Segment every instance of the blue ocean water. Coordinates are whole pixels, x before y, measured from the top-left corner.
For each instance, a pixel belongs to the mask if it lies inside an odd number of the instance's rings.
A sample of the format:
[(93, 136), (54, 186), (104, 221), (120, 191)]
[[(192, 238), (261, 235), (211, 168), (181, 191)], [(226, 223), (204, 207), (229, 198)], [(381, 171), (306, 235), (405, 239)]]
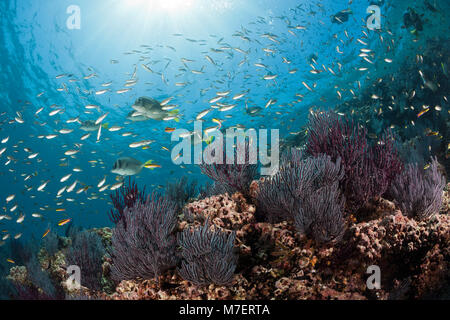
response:
[[(402, 62), (422, 53), (429, 39), (448, 38), (448, 12), (450, 4), (439, 0), (437, 13), (427, 9), (423, 1), (343, 1), (205, 0), (175, 1), (112, 0), (90, 1), (80, 0), (60, 1), (2, 0), (0, 4), (0, 55), (1, 139), (9, 138), (0, 148), (7, 147), (0, 159), (2, 213), (12, 218), (0, 220), (3, 235), (40, 238), (45, 231), (64, 232), (57, 222), (70, 218), (74, 224), (85, 227), (98, 227), (112, 225), (106, 214), (110, 207), (109, 190), (99, 192), (98, 184), (105, 176), (108, 186), (117, 183), (116, 176), (110, 172), (115, 161), (121, 157), (133, 157), (143, 162), (151, 160), (162, 167), (153, 170), (145, 169), (135, 178), (139, 185), (146, 185), (149, 190), (160, 190), (169, 181), (176, 181), (183, 176), (203, 182), (208, 181), (195, 165), (178, 166), (172, 163), (169, 150), (174, 146), (166, 127), (193, 130), (193, 121), (199, 112), (209, 108), (217, 92), (231, 91), (230, 96), (246, 93), (232, 110), (224, 112), (213, 109), (204, 119), (204, 127), (216, 126), (213, 118), (220, 119), (224, 127), (241, 126), (247, 128), (279, 129), (282, 142), (301, 131), (311, 108), (331, 108), (354, 99), (350, 89), (357, 95), (371, 86), (374, 80), (398, 72)], [(132, 122), (126, 119), (134, 102), (143, 95), (162, 101), (171, 97), (170, 105), (179, 110), (180, 120)], [(85, 140), (80, 139), (85, 133), (78, 122), (71, 123), (70, 119), (95, 120), (107, 113), (104, 124), (125, 127), (117, 132), (104, 129), (98, 143), (95, 131)], [(403, 27), (403, 15), (408, 7), (418, 7), (426, 16), (425, 30), (416, 37)], [(367, 29), (367, 8), (374, 4), (381, 8), (381, 29), (373, 31)], [(333, 22), (332, 16), (346, 9), (352, 10), (347, 21)], [(129, 148), (130, 143), (143, 140), (155, 140), (148, 148)], [(77, 181), (77, 186), (73, 192), (57, 197), (58, 191)], [(374, 51), (367, 62), (359, 57), (361, 47)], [(263, 108), (256, 116), (246, 113), (246, 106)], [(75, 149), (80, 151), (72, 156), (65, 155), (66, 151)], [(265, 75), (278, 75), (274, 80), (264, 80)], [(310, 73), (313, 63), (321, 73)], [(88, 190), (79, 194), (74, 192), (87, 185)], [(86, 105), (96, 105), (101, 110), (87, 109)], [(45, 190), (37, 191), (38, 187), (48, 181)], [(74, 129), (69, 134), (60, 133), (61, 129)], [(71, 177), (65, 182), (59, 181), (71, 172)], [(16, 195), (12, 201), (6, 201), (7, 195)], [(62, 111), (55, 115), (49, 113), (58, 109)], [(125, 132), (132, 132), (131, 136), (121, 136)], [(83, 172), (74, 172), (73, 168), (80, 168)], [(123, 93), (116, 93), (123, 89), (131, 89)], [(22, 223), (16, 221), (25, 215)]]

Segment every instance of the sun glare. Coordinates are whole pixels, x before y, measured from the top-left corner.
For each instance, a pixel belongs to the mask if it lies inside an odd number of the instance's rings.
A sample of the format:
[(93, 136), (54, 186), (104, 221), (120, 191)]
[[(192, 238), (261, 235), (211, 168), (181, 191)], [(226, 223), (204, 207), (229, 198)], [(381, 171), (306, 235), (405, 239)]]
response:
[(151, 12), (163, 11), (169, 13), (182, 13), (182, 12), (190, 9), (193, 5), (194, 0), (125, 0), (123, 2), (125, 6), (135, 9), (139, 9)]

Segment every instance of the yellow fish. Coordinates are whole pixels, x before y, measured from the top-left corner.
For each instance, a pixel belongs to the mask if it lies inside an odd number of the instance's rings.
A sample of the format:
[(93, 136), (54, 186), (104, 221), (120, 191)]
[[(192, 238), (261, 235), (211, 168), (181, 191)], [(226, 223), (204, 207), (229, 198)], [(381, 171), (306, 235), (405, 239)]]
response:
[(429, 111), (429, 108), (427, 108), (423, 110), (417, 114), (417, 118), (421, 117), (422, 115)]
[(148, 164), (143, 166), (146, 168), (149, 169), (161, 168), (161, 166), (156, 164)]
[(64, 219), (60, 221), (59, 220), (58, 226), (63, 226), (70, 222), (72, 219), (70, 218), (66, 219)]
[(48, 230), (46, 230), (42, 237), (43, 239), (45, 237), (49, 234), (50, 230), (49, 228)]

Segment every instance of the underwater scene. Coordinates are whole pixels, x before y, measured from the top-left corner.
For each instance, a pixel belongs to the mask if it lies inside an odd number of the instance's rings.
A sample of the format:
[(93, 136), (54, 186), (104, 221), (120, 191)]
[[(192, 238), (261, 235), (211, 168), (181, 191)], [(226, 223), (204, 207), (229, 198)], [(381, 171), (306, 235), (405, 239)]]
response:
[(450, 296), (450, 108), (450, 39), (450, 2), (442, 0), (280, 0), (40, 0), (1, 0), (0, 5), (0, 300), (448, 300)]

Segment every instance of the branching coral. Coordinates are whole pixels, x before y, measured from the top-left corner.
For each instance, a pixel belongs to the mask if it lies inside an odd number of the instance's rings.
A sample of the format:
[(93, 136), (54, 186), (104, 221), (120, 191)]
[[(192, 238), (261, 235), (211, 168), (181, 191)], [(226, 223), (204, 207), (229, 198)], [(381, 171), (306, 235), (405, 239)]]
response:
[(418, 167), (418, 164), (409, 164), (401, 174), (396, 177), (389, 193), (394, 197), (394, 201), (400, 208), (403, 214), (409, 217), (421, 219), (426, 218), (434, 214), (439, 213), (442, 203), (442, 195), (445, 184), (445, 179), (438, 169), (438, 162), (436, 158), (432, 158), (431, 165), (426, 171)]
[(114, 208), (110, 210), (109, 215), (110, 220), (115, 224), (122, 220), (125, 208), (131, 208), (137, 203), (143, 204), (146, 199), (145, 187), (140, 191), (136, 183), (129, 178), (128, 185), (124, 185), (120, 188), (113, 194), (110, 195)]
[(175, 252), (176, 246), (176, 239), (174, 232), (177, 222), (177, 216), (175, 204), (166, 198), (154, 193), (143, 203), (138, 202), (131, 208), (125, 208), (123, 217), (113, 230), (112, 239), (112, 248), (111, 252), (112, 264), (111, 270), (113, 279), (117, 281), (139, 278), (147, 279), (159, 276), (163, 271), (176, 265), (177, 261)]
[(233, 252), (234, 242), (236, 236), (235, 232), (229, 233), (217, 229), (211, 230), (208, 217), (203, 227), (192, 230), (188, 228), (179, 234), (178, 239), (178, 243), (182, 250), (182, 264), (179, 270), (180, 275), (185, 279), (197, 285), (206, 285), (212, 283), (219, 285), (227, 285), (231, 283), (233, 279), (236, 266), (236, 258)]
[(93, 290), (101, 290), (102, 266), (102, 262), (105, 251), (100, 237), (98, 234), (88, 231), (84, 231), (77, 234), (73, 240), (73, 242), (66, 255), (67, 260), (70, 265), (76, 265), (80, 267), (81, 271), (81, 285)]

